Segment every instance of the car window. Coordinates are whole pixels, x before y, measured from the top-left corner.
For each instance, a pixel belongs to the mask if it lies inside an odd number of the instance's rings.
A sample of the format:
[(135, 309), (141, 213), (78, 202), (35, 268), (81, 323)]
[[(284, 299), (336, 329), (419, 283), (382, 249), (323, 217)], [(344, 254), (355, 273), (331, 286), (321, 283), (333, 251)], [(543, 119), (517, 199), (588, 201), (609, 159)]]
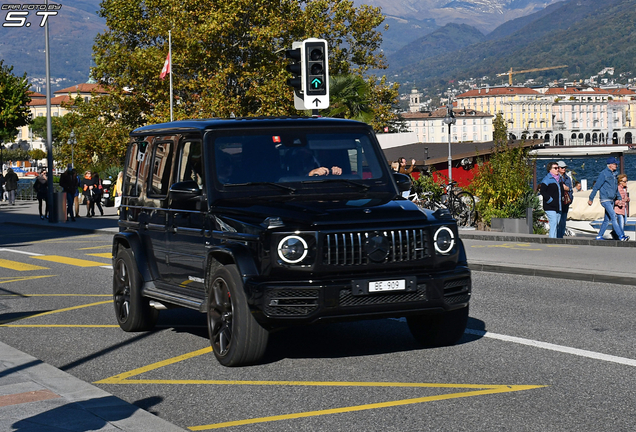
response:
[(148, 189), (148, 196), (166, 196), (171, 182), (170, 182), (172, 166), (172, 152), (173, 142), (159, 142), (154, 144), (150, 182), (150, 186)]
[(202, 149), (201, 142), (197, 140), (192, 141), (188, 140), (183, 143), (180, 150), (179, 159), (179, 167), (176, 181), (180, 182), (192, 180), (197, 182), (198, 185), (202, 190), (205, 183), (204, 179), (205, 179), (202, 161)]

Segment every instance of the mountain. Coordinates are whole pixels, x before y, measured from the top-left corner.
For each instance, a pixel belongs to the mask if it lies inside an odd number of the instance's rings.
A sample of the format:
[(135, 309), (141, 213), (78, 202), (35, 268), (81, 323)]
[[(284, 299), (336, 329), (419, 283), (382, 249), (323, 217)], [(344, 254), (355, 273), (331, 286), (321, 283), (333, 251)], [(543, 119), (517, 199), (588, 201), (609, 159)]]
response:
[(388, 56), (389, 65), (398, 65), (403, 66), (419, 59), (433, 57), (455, 51), (467, 46), (483, 42), (486, 38), (480, 31), (473, 27), (463, 24), (456, 24), (450, 23), (437, 30), (408, 44), (393, 54)]
[(635, 29), (636, 13), (633, 0), (572, 0), (555, 5), (550, 13), (538, 16), (523, 27), (505, 37), (472, 45), (439, 56), (424, 58), (408, 63), (404, 57), (394, 78), (399, 82), (411, 82), (425, 86), (442, 77), (446, 80), (463, 79), (471, 77), (492, 76), (512, 68), (525, 69), (567, 64), (569, 69), (543, 72), (543, 76), (550, 77), (568, 75), (581, 78), (592, 76), (606, 66), (616, 67), (616, 73), (636, 71), (636, 33)]
[[(97, 33), (106, 29), (105, 20), (97, 16), (100, 0), (65, 0), (57, 16), (48, 16), (50, 59), (50, 75), (56, 84), (52, 85), (53, 91), (78, 83), (86, 82), (92, 65), (92, 50), (93, 40)], [(43, 84), (46, 75), (45, 66), (45, 29), (39, 26), (41, 18), (31, 11), (27, 19), (31, 25), (22, 27), (0, 27), (0, 56), (6, 64), (14, 66), (14, 74), (21, 75), (26, 71), (30, 79), (40, 79)], [(1, 20), (6, 23), (6, 11), (2, 10)]]

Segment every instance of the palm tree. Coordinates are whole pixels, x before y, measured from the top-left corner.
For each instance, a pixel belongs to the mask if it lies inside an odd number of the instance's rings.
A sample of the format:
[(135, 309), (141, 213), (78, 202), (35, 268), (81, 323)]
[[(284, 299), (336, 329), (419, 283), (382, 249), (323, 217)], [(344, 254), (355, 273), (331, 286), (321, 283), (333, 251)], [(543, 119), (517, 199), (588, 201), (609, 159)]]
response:
[(352, 119), (368, 123), (372, 121), (373, 115), (371, 104), (369, 87), (362, 77), (354, 75), (339, 75), (330, 77), (330, 108), (321, 111), (323, 116)]

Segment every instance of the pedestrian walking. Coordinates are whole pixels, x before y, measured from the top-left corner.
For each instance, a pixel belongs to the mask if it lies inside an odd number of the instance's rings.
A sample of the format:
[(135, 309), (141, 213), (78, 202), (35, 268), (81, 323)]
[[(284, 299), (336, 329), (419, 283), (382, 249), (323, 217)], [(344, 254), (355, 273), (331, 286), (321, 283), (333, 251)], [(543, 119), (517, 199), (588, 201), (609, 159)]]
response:
[(65, 172), (61, 174), (59, 182), (60, 187), (61, 187), (66, 195), (67, 211), (67, 215), (73, 223), (76, 221), (73, 209), (73, 201), (75, 194), (78, 190), (78, 186), (77, 177), (73, 173), (74, 171), (72, 167), (72, 164), (68, 164)]
[(96, 185), (95, 181), (92, 177), (91, 171), (86, 171), (84, 177), (82, 181), (82, 185), (83, 193), (86, 199), (87, 214), (86, 217), (93, 217), (95, 213), (94, 214), (95, 198), (97, 193), (96, 190)]
[(614, 157), (609, 157), (606, 162), (608, 166), (598, 176), (588, 200), (588, 205), (591, 206), (598, 191), (600, 202), (605, 211), (604, 218), (599, 230), (596, 240), (604, 240), (604, 233), (611, 222), (614, 230), (620, 241), (628, 241), (629, 237), (625, 236), (623, 229), (619, 225), (614, 209), (615, 203), (622, 198), (618, 190), (617, 172), (618, 160)]
[(80, 192), (79, 187), (81, 184), (81, 180), (75, 168), (73, 168), (71, 172), (77, 186), (74, 190), (73, 202), (75, 215), (76, 218), (80, 218), (79, 210), (80, 206), (80, 197), (79, 199)]
[[(91, 174), (95, 184), (95, 203), (102, 217), (104, 214), (103, 209), (101, 203), (103, 195), (103, 184), (101, 179), (99, 176), (98, 172), (92, 172)], [(95, 216), (94, 209), (93, 211), (93, 216)]]
[(626, 174), (621, 174), (617, 176), (618, 189), (621, 199), (615, 203), (614, 210), (616, 214), (618, 223), (620, 227), (624, 230), (626, 218), (629, 216), (628, 208), (628, 204), (630, 201), (627, 191), (627, 185), (628, 179)]
[(564, 192), (562, 197), (567, 199), (562, 199), (562, 208), (557, 233), (557, 238), (563, 238), (565, 234), (566, 228), (567, 217), (570, 205), (573, 199), (573, 183), (571, 177), (567, 173), (567, 164), (563, 161), (558, 161), (557, 163), (559, 174), (561, 178), (562, 187)]
[(556, 162), (551, 162), (547, 164), (546, 168), (548, 172), (540, 184), (540, 193), (543, 198), (543, 208), (549, 221), (549, 238), (557, 238), (557, 231), (560, 220), (562, 208), (562, 201), (563, 189), (560, 177), (558, 171), (558, 166)]
[(5, 177), (5, 188), (8, 195), (9, 205), (15, 205), (15, 202), (18, 185), (18, 175), (14, 172), (12, 168), (8, 168), (7, 173)]
[(4, 187), (5, 183), (5, 178), (4, 174), (2, 170), (0, 170), (0, 201), (4, 201), (5, 199), (4, 197), (5, 191)]
[[(48, 191), (48, 178), (47, 173), (45, 168), (42, 168), (40, 175), (36, 179), (34, 183), (34, 188), (36, 192), (36, 196), (38, 201), (38, 206), (39, 214), (41, 219), (49, 218)], [(43, 214), (42, 207), (43, 201), (45, 205), (45, 209)]]

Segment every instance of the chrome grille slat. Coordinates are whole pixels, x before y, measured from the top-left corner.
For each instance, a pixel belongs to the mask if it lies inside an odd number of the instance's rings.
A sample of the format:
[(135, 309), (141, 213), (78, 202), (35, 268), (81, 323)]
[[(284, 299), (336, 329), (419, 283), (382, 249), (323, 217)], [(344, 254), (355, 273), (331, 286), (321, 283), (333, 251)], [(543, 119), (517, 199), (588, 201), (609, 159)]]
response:
[(324, 265), (347, 266), (369, 265), (369, 260), (364, 249), (366, 240), (371, 236), (379, 234), (385, 237), (389, 242), (389, 253), (384, 263), (406, 262), (416, 260), (420, 260), (431, 256), (429, 251), (430, 247), (428, 243), (428, 232), (423, 228), (414, 229), (407, 229), (380, 231), (356, 231), (325, 234), (322, 244), (323, 248), (322, 255)]

